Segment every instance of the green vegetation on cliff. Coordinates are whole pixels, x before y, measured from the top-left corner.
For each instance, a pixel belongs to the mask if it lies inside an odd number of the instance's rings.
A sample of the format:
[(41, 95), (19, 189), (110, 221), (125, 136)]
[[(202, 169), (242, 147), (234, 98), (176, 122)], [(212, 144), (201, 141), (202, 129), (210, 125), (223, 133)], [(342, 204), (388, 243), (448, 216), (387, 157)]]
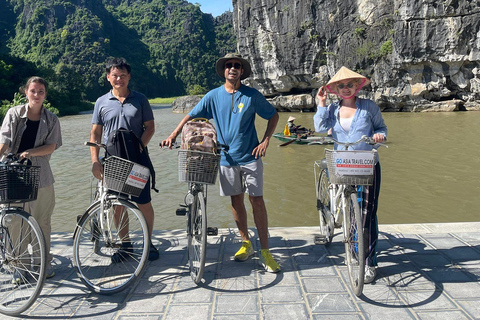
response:
[(233, 18), (231, 12), (216, 18), (201, 12), (200, 7), (183, 0), (0, 0), (1, 11), (0, 16), (0, 100), (11, 100), (21, 84), (33, 74), (45, 77), (50, 84), (48, 100), (63, 114), (73, 114), (83, 109), (81, 100), (93, 101), (110, 88), (105, 80), (104, 63), (109, 56), (124, 56), (132, 66), (132, 88), (142, 92), (149, 97), (164, 96), (177, 96), (193, 92), (201, 94), (220, 83), (214, 69), (215, 60), (226, 53), (236, 49), (236, 41), (233, 31)]

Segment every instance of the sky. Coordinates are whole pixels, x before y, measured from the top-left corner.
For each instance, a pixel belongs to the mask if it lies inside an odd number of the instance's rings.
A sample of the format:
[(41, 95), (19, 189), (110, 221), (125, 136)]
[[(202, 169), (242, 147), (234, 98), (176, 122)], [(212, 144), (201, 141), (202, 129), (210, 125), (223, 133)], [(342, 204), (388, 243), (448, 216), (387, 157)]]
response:
[(201, 5), (200, 9), (205, 13), (209, 13), (211, 14), (215, 17), (220, 15), (226, 11), (230, 10), (231, 11), (233, 10), (232, 1), (228, 0), (187, 0), (192, 3), (194, 3), (192, 4), (198, 3)]

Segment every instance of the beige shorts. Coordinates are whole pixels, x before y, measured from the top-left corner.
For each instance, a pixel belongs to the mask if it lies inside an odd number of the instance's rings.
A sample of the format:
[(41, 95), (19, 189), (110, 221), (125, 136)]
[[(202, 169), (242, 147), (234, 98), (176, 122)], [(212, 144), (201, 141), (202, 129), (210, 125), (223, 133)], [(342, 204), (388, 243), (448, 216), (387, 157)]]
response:
[(219, 179), (220, 185), (220, 196), (232, 196), (247, 193), (251, 196), (263, 196), (263, 163), (261, 159), (256, 160), (245, 165), (235, 166), (221, 166), (220, 169)]

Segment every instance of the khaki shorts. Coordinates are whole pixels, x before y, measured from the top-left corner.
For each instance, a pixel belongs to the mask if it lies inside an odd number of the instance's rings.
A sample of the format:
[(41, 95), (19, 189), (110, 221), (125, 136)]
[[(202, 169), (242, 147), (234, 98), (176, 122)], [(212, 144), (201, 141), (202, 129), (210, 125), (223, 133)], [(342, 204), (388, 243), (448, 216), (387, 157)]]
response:
[(220, 185), (220, 196), (232, 196), (247, 193), (251, 196), (263, 196), (263, 163), (261, 159), (255, 161), (245, 165), (235, 166), (221, 166), (220, 169), (219, 179)]

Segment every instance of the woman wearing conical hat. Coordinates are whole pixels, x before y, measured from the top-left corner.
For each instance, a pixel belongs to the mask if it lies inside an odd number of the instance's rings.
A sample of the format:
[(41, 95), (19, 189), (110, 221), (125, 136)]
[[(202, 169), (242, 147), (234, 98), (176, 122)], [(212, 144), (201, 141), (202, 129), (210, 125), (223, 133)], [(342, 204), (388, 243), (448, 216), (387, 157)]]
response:
[[(364, 135), (374, 138), (375, 142), (380, 143), (385, 141), (387, 134), (387, 128), (379, 108), (372, 100), (360, 98), (356, 96), (359, 90), (370, 83), (369, 79), (343, 66), (324, 87), (320, 88), (317, 95), (319, 102), (317, 111), (314, 117), (315, 131), (320, 132), (326, 132), (331, 128), (333, 138), (338, 141), (345, 142), (354, 142), (358, 140)], [(378, 237), (378, 222), (376, 214), (380, 189), (381, 173), (380, 163), (378, 161), (375, 166), (375, 176), (373, 185), (364, 188), (362, 196), (362, 212), (365, 217), (365, 233), (368, 237), (366, 252), (366, 258), (365, 283), (370, 283), (375, 279), (377, 262), (376, 255), (376, 249)], [(326, 107), (327, 91), (337, 95), (340, 99)], [(365, 143), (360, 143), (350, 148), (357, 150), (372, 150), (373, 146)], [(345, 148), (335, 143), (334, 150), (340, 150)]]

